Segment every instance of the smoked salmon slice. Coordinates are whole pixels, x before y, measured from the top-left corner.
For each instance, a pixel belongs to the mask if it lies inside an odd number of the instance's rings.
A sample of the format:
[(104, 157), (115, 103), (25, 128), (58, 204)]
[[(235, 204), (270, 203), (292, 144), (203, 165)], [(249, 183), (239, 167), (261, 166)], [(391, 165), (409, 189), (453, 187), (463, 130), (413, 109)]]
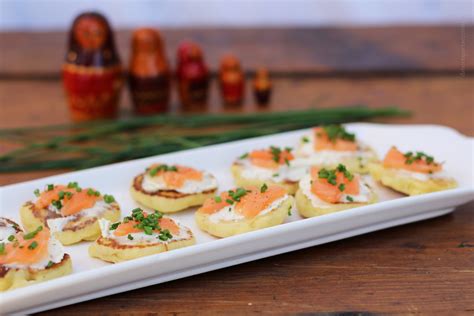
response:
[(243, 196), (240, 201), (236, 204), (235, 211), (241, 214), (248, 219), (256, 217), (259, 213), (271, 205), (275, 201), (281, 198), (287, 194), (286, 190), (279, 186), (270, 186), (263, 192), (258, 188), (252, 188), (250, 192)]
[(387, 153), (385, 157), (383, 162), (383, 166), (389, 168), (404, 169), (410, 171), (422, 173), (431, 173), (443, 170), (442, 169), (442, 165), (438, 163), (434, 162), (433, 158), (421, 152), (414, 154), (409, 152), (409, 153), (404, 154), (397, 149), (394, 145)]
[[(50, 190), (46, 190), (42, 192), (35, 203), (35, 207), (41, 209), (46, 208), (54, 202), (52, 201), (60, 201), (61, 205), (60, 211), (63, 216), (67, 216), (75, 214), (84, 209), (92, 207), (100, 199), (100, 195), (95, 194), (96, 191), (92, 189), (83, 189), (78, 192), (76, 188), (69, 188), (63, 185), (57, 185)], [(63, 195), (61, 199), (60, 197), (61, 191)]]
[(252, 218), (258, 215), (263, 210), (269, 206), (276, 200), (286, 195), (287, 193), (285, 189), (279, 186), (267, 186), (265, 191), (254, 186), (244, 188), (238, 188), (233, 191), (235, 197), (235, 193), (244, 190), (244, 194), (239, 196), (238, 201), (229, 194), (229, 191), (221, 193), (220, 196), (206, 200), (202, 207), (198, 209), (198, 212), (206, 214), (212, 214), (219, 211), (223, 208), (230, 205), (235, 205), (235, 211), (247, 218)]
[(312, 182), (311, 189), (312, 193), (319, 197), (323, 201), (334, 204), (339, 202), (343, 194), (354, 195), (358, 195), (360, 190), (359, 185), (359, 175), (353, 175), (351, 180), (346, 176), (343, 171), (339, 171), (340, 167), (334, 170), (335, 177), (334, 181), (329, 182), (331, 181), (327, 178), (321, 178), (319, 174), (319, 169), (315, 167), (311, 167), (311, 176)]
[[(2, 255), (0, 253), (0, 264), (33, 264), (41, 261), (48, 255), (48, 244), (50, 236), (50, 231), (46, 228), (42, 228), (42, 230), (36, 232), (33, 237), (31, 237), (32, 233), (25, 233), (21, 232), (16, 234), (14, 240), (6, 244)], [(31, 238), (28, 238), (29, 234)]]
[(313, 129), (315, 139), (314, 146), (315, 151), (329, 150), (336, 151), (357, 151), (357, 144), (354, 140), (350, 140), (339, 138), (330, 139), (326, 130), (322, 127), (318, 127)]
[(67, 216), (75, 214), (82, 210), (90, 208), (94, 206), (96, 202), (101, 198), (94, 194), (90, 194), (89, 189), (85, 189), (80, 192), (76, 192), (69, 198), (65, 197), (63, 201), (63, 206), (61, 209), (61, 213), (63, 216)]
[[(135, 227), (138, 223), (137, 221), (133, 220), (125, 223), (121, 223), (114, 232), (115, 236), (123, 236), (134, 233), (139, 233), (144, 231), (136, 227)], [(168, 229), (172, 235), (178, 235), (180, 231), (179, 226), (170, 218), (163, 217), (159, 219), (159, 225), (162, 231)], [(155, 232), (159, 233), (161, 231), (156, 229)], [(145, 215), (146, 218), (146, 214)]]
[(259, 167), (270, 169), (277, 169), (281, 165), (283, 165), (294, 159), (293, 154), (287, 149), (282, 150), (276, 147), (272, 147), (269, 149), (261, 150), (257, 150), (250, 152), (249, 157), (252, 164)]
[(212, 214), (216, 212), (229, 205), (231, 204), (228, 201), (230, 197), (228, 192), (223, 192), (217, 197), (207, 199), (204, 203), (198, 210), (198, 212), (206, 214)]
[[(189, 167), (176, 165), (173, 169), (177, 169), (175, 171), (165, 170), (168, 168), (163, 168), (162, 170), (158, 170), (153, 176), (162, 176), (163, 180), (169, 187), (176, 188), (182, 188), (186, 180), (201, 181), (203, 178), (203, 173), (195, 169)], [(151, 169), (159, 167), (161, 165), (152, 165)]]
[(37, 208), (42, 209), (47, 207), (51, 204), (53, 200), (58, 200), (59, 198), (59, 191), (75, 193), (74, 189), (67, 188), (66, 186), (62, 185), (57, 185), (51, 190), (46, 190), (41, 193), (36, 202), (35, 205)]

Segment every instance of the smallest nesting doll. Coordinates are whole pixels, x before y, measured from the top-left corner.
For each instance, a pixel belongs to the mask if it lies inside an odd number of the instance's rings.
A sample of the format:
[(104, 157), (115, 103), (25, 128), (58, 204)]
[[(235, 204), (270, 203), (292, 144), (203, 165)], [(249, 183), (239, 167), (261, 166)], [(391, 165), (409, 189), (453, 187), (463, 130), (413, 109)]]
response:
[(269, 104), (271, 95), (272, 87), (268, 71), (264, 68), (257, 69), (253, 84), (254, 94), (256, 101), (259, 106), (266, 106)]
[(185, 42), (178, 48), (178, 59), (177, 76), (179, 96), (181, 102), (182, 110), (187, 111), (201, 111), (206, 109), (207, 105), (209, 81), (209, 72), (204, 60), (203, 54), (201, 49), (197, 44), (190, 42)]
[(135, 112), (139, 114), (150, 114), (166, 112), (169, 108), (170, 92), (171, 80), (169, 66), (164, 51), (162, 40), (159, 32), (153, 29), (147, 28), (141, 28), (134, 31), (132, 38), (132, 53), (130, 58), (129, 71), (129, 85), (134, 106)]
[(221, 60), (219, 75), (219, 82), (220, 86), (221, 94), (223, 101), (226, 106), (241, 106), (243, 101), (244, 95), (245, 78), (239, 61), (235, 56), (231, 55), (225, 55)]
[(123, 83), (121, 63), (114, 43), (113, 34), (108, 22), (104, 16), (95, 12), (87, 12), (80, 15), (74, 20), (69, 37), (69, 43), (64, 64), (62, 70), (63, 83), (68, 101), (72, 119), (76, 121), (110, 118), (117, 116), (120, 93)]

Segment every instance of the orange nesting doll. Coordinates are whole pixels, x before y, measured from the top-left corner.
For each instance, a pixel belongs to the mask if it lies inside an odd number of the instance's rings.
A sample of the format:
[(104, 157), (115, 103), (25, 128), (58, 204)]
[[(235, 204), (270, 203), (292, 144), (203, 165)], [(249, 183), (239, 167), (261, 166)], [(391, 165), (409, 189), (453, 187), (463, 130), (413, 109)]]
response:
[(131, 96), (135, 107), (135, 111), (140, 114), (148, 114), (164, 112), (168, 110), (170, 95), (170, 73), (161, 38), (159, 32), (149, 28), (137, 29), (133, 34), (132, 43), (132, 54), (130, 59), (129, 76), (129, 84), (131, 92)]
[(219, 79), (221, 94), (223, 100), (225, 105), (234, 106), (238, 106), (242, 105), (244, 94), (244, 86), (245, 82), (244, 75), (239, 61), (234, 55), (228, 55), (223, 57), (221, 61), (219, 75)]
[(182, 108), (185, 111), (201, 111), (206, 109), (207, 105), (209, 78), (208, 70), (203, 57), (202, 51), (198, 45), (190, 42), (185, 42), (178, 48), (178, 58), (177, 73), (178, 87)]
[(120, 60), (116, 51), (112, 31), (105, 17), (98, 13), (88, 12), (80, 15), (74, 20), (69, 37), (69, 44), (62, 72), (64, 85), (73, 121), (80, 121), (94, 119), (112, 118), (117, 114), (120, 91), (123, 85), (122, 72)]
[(259, 68), (256, 73), (253, 85), (254, 90), (254, 94), (256, 101), (259, 106), (265, 106), (269, 103), (271, 95), (271, 89), (272, 87), (268, 72), (265, 68)]

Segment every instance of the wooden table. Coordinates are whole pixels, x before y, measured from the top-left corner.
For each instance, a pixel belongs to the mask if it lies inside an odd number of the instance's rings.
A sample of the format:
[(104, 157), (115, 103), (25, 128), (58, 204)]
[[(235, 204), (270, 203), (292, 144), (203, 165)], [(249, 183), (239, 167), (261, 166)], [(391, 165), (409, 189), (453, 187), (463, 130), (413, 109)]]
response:
[[(57, 309), (47, 314), (95, 313), (170, 313), (174, 314), (217, 313), (327, 313), (360, 312), (375, 313), (474, 314), (474, 202), (458, 208), (453, 214), (269, 258), (188, 278)], [(300, 29), (232, 29), (164, 30), (169, 57), (173, 56), (179, 41), (188, 37), (201, 43), (214, 74), (220, 55), (228, 51), (238, 54), (250, 76), (257, 65), (266, 65), (274, 77), (274, 97), (270, 110), (315, 106), (324, 107), (361, 103), (376, 107), (394, 104), (413, 111), (413, 117), (397, 119), (389, 122), (443, 124), (454, 128), (467, 135), (474, 136), (474, 26)], [(0, 127), (30, 126), (67, 122), (68, 118), (59, 73), (66, 41), (64, 33), (0, 33)], [(0, 184), (7, 184), (57, 173), (59, 171), (0, 175)], [(124, 61), (128, 58), (130, 31), (117, 32), (118, 45)], [(213, 81), (210, 112), (222, 111), (217, 91)], [(122, 99), (123, 115), (130, 115), (130, 100), (125, 91)], [(247, 92), (247, 104), (242, 111), (255, 111), (251, 95)]]

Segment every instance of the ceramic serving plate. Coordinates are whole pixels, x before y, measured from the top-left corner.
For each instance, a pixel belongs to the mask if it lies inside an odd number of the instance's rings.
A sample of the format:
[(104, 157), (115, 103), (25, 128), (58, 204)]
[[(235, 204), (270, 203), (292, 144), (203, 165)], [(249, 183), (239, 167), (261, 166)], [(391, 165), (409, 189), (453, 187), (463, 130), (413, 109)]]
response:
[[(473, 167), (474, 139), (466, 137), (447, 127), (428, 125), (347, 124), (349, 131), (355, 132), (360, 140), (373, 147), (381, 158), (392, 145), (397, 145), (402, 151), (421, 150), (432, 154), (440, 161), (445, 161), (444, 170), (459, 182), (459, 188), (412, 197), (406, 197), (374, 184), (380, 199), (380, 203), (304, 220), (295, 211), (283, 225), (222, 239), (217, 239), (199, 230), (194, 222), (194, 208), (171, 216), (192, 229), (197, 240), (197, 245), (117, 264), (109, 264), (89, 257), (87, 250), (90, 242), (64, 247), (71, 256), (74, 270), (71, 275), (0, 294), (0, 313), (30, 313), (58, 307), (172, 280), (328, 242), (438, 216), (449, 213), (457, 206), (474, 199)], [(125, 214), (138, 205), (129, 196), (129, 186), (134, 176), (144, 170), (151, 163), (158, 162), (183, 164), (210, 171), (218, 178), (220, 191), (234, 187), (229, 169), (233, 161), (244, 152), (271, 145), (286, 146), (296, 146), (300, 138), (307, 130), (291, 132), (206, 147), (104, 166), (7, 186), (0, 188), (0, 216), (7, 217), (19, 222), (19, 207), (27, 200), (34, 198), (33, 191), (49, 183), (66, 183), (77, 180), (83, 187), (91, 186), (115, 196)]]

